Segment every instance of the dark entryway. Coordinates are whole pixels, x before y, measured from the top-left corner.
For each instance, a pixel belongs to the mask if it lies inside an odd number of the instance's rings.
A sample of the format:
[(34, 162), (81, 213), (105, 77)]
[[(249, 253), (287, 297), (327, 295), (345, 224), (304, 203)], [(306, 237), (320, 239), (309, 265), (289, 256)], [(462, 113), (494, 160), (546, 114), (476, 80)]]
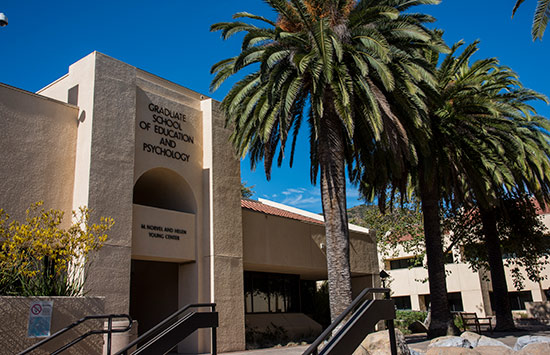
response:
[(140, 335), (153, 327), (166, 317), (178, 310), (178, 270), (179, 264), (175, 263), (150, 261), (132, 260), (131, 271), (130, 312), (131, 317), (138, 321), (138, 329)]

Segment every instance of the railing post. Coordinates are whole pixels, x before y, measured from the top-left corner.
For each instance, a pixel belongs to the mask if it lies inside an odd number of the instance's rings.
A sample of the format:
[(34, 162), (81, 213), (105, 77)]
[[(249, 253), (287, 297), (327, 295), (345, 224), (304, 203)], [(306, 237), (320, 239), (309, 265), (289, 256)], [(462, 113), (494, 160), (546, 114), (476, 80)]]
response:
[(387, 325), (389, 333), (390, 342), (391, 354), (393, 355), (397, 355), (396, 337), (395, 332), (394, 323), (393, 319), (391, 320), (387, 320)]
[(108, 325), (107, 344), (107, 355), (111, 355), (111, 344), (112, 326), (112, 315), (109, 315), (108, 320)]
[[(395, 332), (394, 321), (393, 319), (389, 319), (391, 320), (386, 320), (386, 325), (388, 329), (389, 335), (391, 355), (397, 355), (397, 344)], [(391, 298), (390, 295), (390, 291), (388, 291), (384, 293), (385, 297), (384, 298), (388, 300), (392, 299)]]
[[(217, 355), (217, 327), (212, 327), (211, 330), (211, 343), (212, 341), (211, 349), (212, 355)], [(212, 312), (215, 313), (216, 311), (216, 307), (217, 306), (213, 305), (210, 307), (212, 308)]]

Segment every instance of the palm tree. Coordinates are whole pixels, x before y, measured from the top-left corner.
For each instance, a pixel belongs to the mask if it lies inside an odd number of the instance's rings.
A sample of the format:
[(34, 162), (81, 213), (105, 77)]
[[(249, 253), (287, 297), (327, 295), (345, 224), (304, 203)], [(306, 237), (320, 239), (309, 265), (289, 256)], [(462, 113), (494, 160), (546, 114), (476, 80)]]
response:
[[(217, 73), (210, 86), (215, 91), (227, 78), (254, 64), (252, 71), (233, 86), (221, 104), (228, 125), (235, 127), (231, 139), (239, 154), (243, 156), (249, 152), (253, 168), (262, 158), (268, 180), (273, 160), (278, 152), (277, 164), (282, 162), (290, 135), (291, 137), (290, 165), (296, 144), (297, 134), (305, 119), (310, 128), (311, 179), (314, 184), (320, 171), (320, 185), (326, 233), (328, 280), (332, 319), (336, 318), (351, 302), (351, 282), (349, 262), (349, 237), (346, 207), (346, 165), (350, 171), (361, 155), (357, 142), (386, 142), (397, 160), (408, 159), (408, 148), (401, 148), (408, 139), (404, 126), (422, 125), (423, 99), (417, 84), (421, 81), (429, 83), (431, 76), (421, 51), (426, 48), (439, 48), (439, 43), (432, 44), (432, 34), (422, 24), (434, 19), (424, 14), (402, 13), (413, 6), (421, 4), (435, 4), (440, 0), (265, 0), (279, 15), (276, 21), (247, 13), (237, 13), (233, 17), (260, 21), (265, 27), (259, 27), (240, 21), (214, 24), (210, 30), (221, 31), (224, 40), (237, 32), (244, 32), (241, 54), (213, 65), (212, 72)], [(389, 102), (387, 92), (404, 105), (398, 109)], [(397, 111), (407, 109), (407, 122), (401, 121)]]
[[(542, 131), (549, 126), (541, 119), (531, 115), (534, 110), (526, 101), (546, 98), (536, 92), (523, 88), (516, 74), (508, 68), (498, 65), (496, 59), (479, 60), (470, 65), (469, 60), (477, 48), (475, 44), (467, 48), (462, 55), (450, 61), (444, 61), (435, 75), (442, 85), (437, 115), (439, 119), (432, 120), (432, 133), (443, 138), (440, 153), (436, 158), (445, 169), (437, 171), (442, 183), (436, 184), (445, 188), (448, 197), (460, 203), (468, 202), (477, 204), (481, 216), (491, 271), (497, 320), (496, 330), (513, 329), (514, 325), (507, 294), (507, 289), (501, 253), (494, 215), (494, 209), (507, 191), (518, 191), (523, 194), (526, 189), (541, 196), (545, 193), (549, 168), (547, 139)], [(420, 184), (422, 192), (422, 168)]]
[(530, 143), (524, 143), (523, 136), (539, 132), (528, 114), (533, 109), (524, 102), (531, 99), (540, 99), (541, 95), (521, 87), (516, 75), (507, 68), (499, 66), (496, 59), (486, 59), (470, 63), (471, 56), (477, 51), (477, 43), (470, 44), (459, 56), (454, 55), (462, 43), (457, 43), (452, 49), (450, 54), (437, 66), (439, 59), (437, 53), (428, 53), (434, 66), (437, 86), (427, 97), (429, 117), (429, 135), (415, 142), (418, 161), (417, 166), (410, 166), (406, 174), (395, 173), (390, 169), (381, 169), (387, 173), (385, 184), (377, 184), (371, 171), (363, 169), (359, 174), (363, 183), (362, 190), (366, 196), (373, 196), (377, 187), (385, 189), (389, 180), (392, 187), (403, 191), (406, 186), (415, 186), (420, 197), (423, 214), (427, 262), (430, 286), (432, 319), (429, 330), (429, 337), (455, 332), (446, 297), (445, 271), (440, 219), (440, 206), (443, 201), (458, 204), (470, 203), (478, 204), (481, 210), (488, 209), (495, 205), (500, 192), (512, 189), (516, 186), (534, 186), (535, 182), (528, 185), (528, 178), (521, 179), (520, 169), (511, 170), (512, 166), (519, 164), (534, 165), (534, 157), (524, 164), (522, 159), (531, 154), (535, 139), (542, 139), (533, 137)]
[[(461, 193), (454, 197), (466, 196), (461, 202), (468, 201), (477, 206), (481, 217), (493, 288), (495, 310), (497, 322), (495, 330), (507, 330), (515, 328), (507, 293), (507, 287), (496, 221), (497, 209), (503, 209), (503, 200), (508, 196), (524, 196), (528, 194), (534, 194), (542, 205), (548, 199), (550, 164), (549, 155), (550, 151), (547, 120), (536, 115), (535, 109), (526, 102), (533, 100), (547, 100), (544, 96), (531, 90), (523, 88), (516, 73), (505, 67), (496, 65), (496, 61), (492, 60), (495, 64), (486, 74), (482, 84), (474, 95), (479, 102), (484, 101), (487, 112), (478, 118), (478, 128), (485, 132), (483, 136), (479, 136), (477, 157), (470, 155), (460, 171), (462, 181), (456, 180), (463, 188)], [(465, 145), (454, 149), (473, 150)]]
[[(542, 40), (545, 31), (550, 17), (550, 0), (538, 0), (533, 20), (532, 31), (532, 36), (533, 40), (537, 39)], [(517, 0), (513, 10), (512, 18), (519, 7), (525, 0)]]
[[(462, 203), (473, 203), (478, 206), (482, 220), (491, 271), (497, 319), (497, 330), (513, 329), (514, 325), (507, 294), (507, 289), (494, 212), (500, 198), (510, 191), (518, 191), (518, 194), (528, 191), (542, 196), (546, 195), (549, 167), (547, 137), (542, 130), (549, 126), (543, 119), (531, 116), (534, 108), (527, 104), (528, 100), (545, 99), (542, 95), (522, 87), (517, 75), (508, 68), (499, 65), (496, 59), (479, 60), (470, 65), (469, 59), (477, 49), (475, 42), (456, 58), (449, 56), (435, 73), (440, 85), (440, 96), (430, 111), (436, 114), (432, 119), (433, 147), (425, 160), (423, 156), (418, 160), (428, 162), (419, 168), (419, 181), (425, 220), (431, 212), (435, 221), (435, 211), (426, 212), (426, 205), (430, 210), (437, 205), (435, 187), (430, 192), (431, 201), (425, 201), (423, 192), (435, 186), (442, 188), (439, 193), (443, 192), (442, 197)], [(430, 245), (430, 230), (425, 226), (426, 244)], [(437, 254), (441, 253), (438, 245)], [(431, 179), (424, 178), (431, 175)], [(435, 231), (433, 238), (437, 238)]]
[[(535, 196), (541, 206), (549, 201), (550, 193), (549, 184), (550, 165), (549, 124), (545, 118), (528, 116), (513, 120), (515, 124), (512, 130), (508, 132), (504, 145), (502, 160), (506, 162), (501, 171), (510, 177), (505, 185), (491, 186), (498, 199), (479, 204), (479, 211), (483, 227), (484, 239), (489, 264), (494, 297), (493, 297), (496, 320), (495, 330), (511, 330), (515, 328), (507, 290), (508, 290), (502, 258), (501, 241), (497, 227), (497, 215), (506, 216), (506, 198), (512, 198), (518, 201)], [(527, 90), (519, 89), (512, 93), (520, 103), (525, 97), (544, 99), (541, 95), (533, 94)], [(483, 191), (473, 192), (476, 197), (487, 193)], [(508, 97), (504, 102), (509, 102)], [(529, 207), (531, 202), (527, 200)]]

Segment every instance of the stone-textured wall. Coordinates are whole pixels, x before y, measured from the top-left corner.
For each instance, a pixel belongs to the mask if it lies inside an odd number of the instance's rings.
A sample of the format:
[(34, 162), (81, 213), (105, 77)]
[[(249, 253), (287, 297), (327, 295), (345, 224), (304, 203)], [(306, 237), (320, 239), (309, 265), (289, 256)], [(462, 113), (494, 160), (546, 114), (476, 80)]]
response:
[[(83, 317), (89, 315), (104, 314), (104, 297), (5, 297), (0, 297), (0, 312), (2, 321), (0, 323), (0, 355), (11, 355), (19, 352), (44, 339), (42, 338), (27, 338), (30, 307), (33, 301), (39, 300), (44, 301), (53, 301), (53, 309), (51, 321), (51, 335)], [(104, 324), (100, 321), (93, 320), (78, 326), (42, 349), (36, 351), (32, 354), (48, 354), (78, 336), (92, 329), (101, 329)], [(64, 352), (64, 354), (101, 354), (103, 345), (103, 339), (101, 335), (93, 335), (76, 345), (69, 351)]]

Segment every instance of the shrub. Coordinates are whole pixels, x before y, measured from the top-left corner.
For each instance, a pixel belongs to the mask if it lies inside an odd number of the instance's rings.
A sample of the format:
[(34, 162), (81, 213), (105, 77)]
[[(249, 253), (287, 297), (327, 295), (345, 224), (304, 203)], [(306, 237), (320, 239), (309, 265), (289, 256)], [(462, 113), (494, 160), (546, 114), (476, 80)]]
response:
[(245, 328), (246, 346), (247, 350), (265, 348), (272, 347), (278, 345), (283, 345), (289, 342), (289, 337), (286, 330), (283, 327), (275, 325), (274, 323), (270, 323), (264, 330), (259, 330), (256, 328), (246, 326)]
[(395, 326), (404, 334), (411, 334), (410, 330), (408, 329), (409, 325), (416, 321), (422, 322), (426, 319), (427, 313), (426, 311), (399, 310), (397, 310), (396, 315)]
[(0, 295), (39, 296), (72, 296), (80, 294), (86, 277), (82, 272), (91, 252), (99, 250), (107, 239), (107, 233), (115, 223), (112, 218), (101, 218), (99, 224), (90, 224), (90, 209), (82, 207), (72, 213), (73, 217), (73, 224), (67, 229), (61, 228), (64, 212), (55, 209), (45, 210), (42, 202), (32, 204), (27, 210), (25, 223), (14, 221), (9, 222), (9, 216), (0, 208)]

